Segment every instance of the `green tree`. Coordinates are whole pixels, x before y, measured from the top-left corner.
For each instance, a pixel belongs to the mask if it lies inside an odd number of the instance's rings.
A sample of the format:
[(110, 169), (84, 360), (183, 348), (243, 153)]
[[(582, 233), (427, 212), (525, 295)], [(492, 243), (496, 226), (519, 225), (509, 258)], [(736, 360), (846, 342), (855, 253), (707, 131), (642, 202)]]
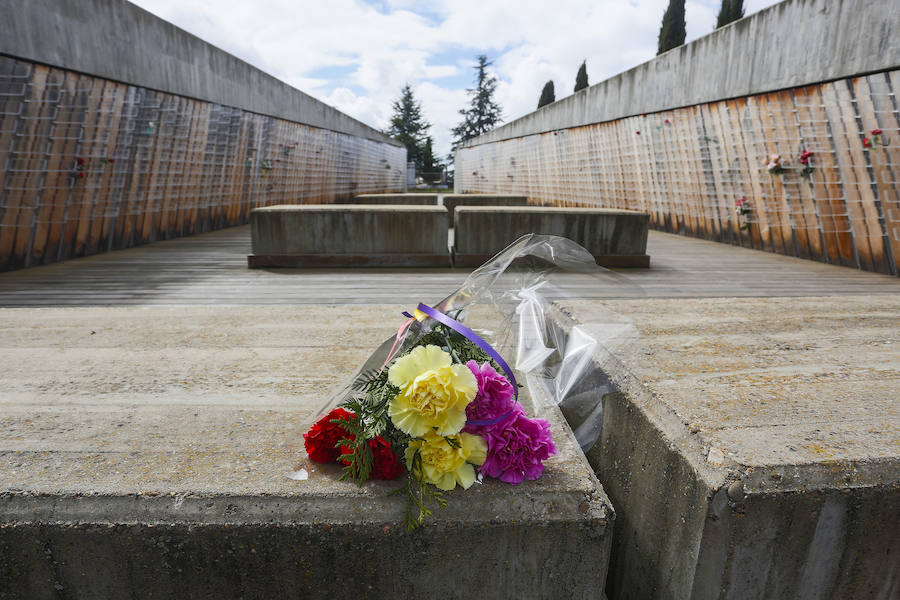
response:
[(544, 106), (551, 103), (555, 102), (555, 94), (554, 85), (552, 79), (544, 85), (538, 103), (537, 108), (539, 109)]
[(669, 4), (664, 14), (658, 41), (658, 55), (684, 44), (686, 36), (685, 9), (685, 0), (669, 0)]
[(441, 171), (444, 167), (444, 165), (440, 159), (434, 155), (433, 148), (433, 139), (430, 135), (425, 138), (425, 141), (422, 147), (422, 172), (429, 173), (436, 173)]
[(479, 62), (474, 68), (476, 72), (476, 87), (466, 90), (471, 98), (469, 108), (459, 110), (464, 119), (452, 130), (454, 148), (466, 141), (493, 129), (496, 124), (502, 121), (501, 115), (502, 110), (493, 97), (495, 91), (498, 84), (497, 78), (487, 73), (487, 67), (491, 65), (485, 55), (480, 55), (475, 59)]
[(407, 149), (407, 160), (416, 164), (417, 171), (424, 168), (426, 140), (430, 138), (427, 133), (431, 126), (423, 117), (421, 104), (415, 99), (410, 85), (407, 84), (402, 88), (400, 98), (392, 104), (393, 113), (390, 120), (390, 126), (385, 133), (405, 145)]
[(744, 13), (743, 0), (722, 0), (722, 4), (718, 15), (716, 28), (720, 28), (732, 22), (740, 19), (744, 17)]
[(581, 65), (578, 70), (575, 83), (574, 92), (577, 92), (588, 87), (589, 86), (587, 73), (586, 68), (586, 59)]

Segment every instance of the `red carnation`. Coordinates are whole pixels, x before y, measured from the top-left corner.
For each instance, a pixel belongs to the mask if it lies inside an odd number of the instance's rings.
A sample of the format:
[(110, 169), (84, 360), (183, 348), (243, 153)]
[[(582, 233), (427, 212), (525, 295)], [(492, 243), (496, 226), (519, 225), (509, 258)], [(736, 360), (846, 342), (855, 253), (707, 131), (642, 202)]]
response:
[(76, 158), (76, 161), (77, 165), (81, 166), (85, 164), (85, 160), (84, 159), (79, 157), (80, 158)]
[(870, 132), (873, 136), (877, 136), (882, 134), (882, 130), (878, 128), (871, 130), (871, 132)]
[(636, 134), (639, 135), (640, 135), (641, 132), (640, 131), (636, 131)]
[(331, 421), (340, 419), (347, 421), (355, 419), (355, 415), (342, 408), (336, 408), (316, 422), (308, 432), (303, 435), (305, 448), (311, 460), (320, 463), (331, 463), (337, 461), (341, 453), (340, 449), (335, 446), (342, 439), (350, 438), (350, 434), (340, 425)]
[[(373, 453), (374, 459), (372, 469), (368, 479), (394, 480), (404, 473), (404, 468), (400, 460), (391, 447), (390, 443), (385, 440), (382, 436), (378, 436), (368, 441), (368, 444)], [(340, 449), (341, 454), (348, 455), (352, 453), (352, 448), (343, 445)], [(341, 459), (347, 465), (349, 461)]]
[(669, 119), (665, 119), (665, 124), (669, 124), (670, 123)]
[(868, 137), (864, 137), (862, 141), (864, 147), (867, 148), (871, 147), (871, 142)]

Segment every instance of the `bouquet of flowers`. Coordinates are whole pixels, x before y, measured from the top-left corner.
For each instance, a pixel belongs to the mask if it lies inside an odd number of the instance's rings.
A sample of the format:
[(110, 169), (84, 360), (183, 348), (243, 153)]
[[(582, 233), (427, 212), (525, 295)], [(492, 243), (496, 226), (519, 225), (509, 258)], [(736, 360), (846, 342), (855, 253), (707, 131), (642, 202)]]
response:
[[(541, 477), (545, 461), (557, 452), (548, 420), (529, 417), (519, 400), (520, 385), (514, 371), (495, 347), (515, 348), (516, 369), (531, 381), (540, 381), (551, 401), (560, 404), (588, 371), (585, 359), (596, 346), (584, 340), (570, 348), (555, 347), (544, 318), (553, 298), (567, 295), (550, 281), (549, 273), (560, 269), (616, 279), (616, 275), (596, 266), (589, 252), (565, 238), (527, 234), (472, 273), (461, 288), (433, 307), (420, 303), (413, 314), (407, 313), (396, 335), (384, 342), (368, 359), (350, 385), (333, 398), (303, 439), (309, 458), (315, 462), (343, 464), (343, 478), (360, 484), (371, 479), (396, 479), (406, 474), (406, 482), (390, 494), (406, 498), (405, 523), (411, 529), (422, 525), (434, 507), (446, 507), (445, 493), (458, 487), (467, 489), (486, 475), (512, 485)], [(473, 312), (486, 312), (495, 346), (462, 322)], [(594, 409), (592, 422), (583, 425), (596, 434), (600, 413)]]
[(811, 163), (811, 159), (814, 154), (813, 152), (806, 150), (802, 150), (799, 157), (799, 161), (802, 166), (800, 174), (804, 177), (809, 177), (814, 170), (814, 168)]
[(738, 216), (740, 222), (740, 230), (749, 230), (749, 215), (751, 212), (750, 202), (744, 197), (738, 198), (735, 203), (735, 211)]
[(784, 173), (785, 169), (783, 165), (781, 156), (777, 154), (770, 154), (765, 158), (764, 165), (770, 175), (780, 175)]

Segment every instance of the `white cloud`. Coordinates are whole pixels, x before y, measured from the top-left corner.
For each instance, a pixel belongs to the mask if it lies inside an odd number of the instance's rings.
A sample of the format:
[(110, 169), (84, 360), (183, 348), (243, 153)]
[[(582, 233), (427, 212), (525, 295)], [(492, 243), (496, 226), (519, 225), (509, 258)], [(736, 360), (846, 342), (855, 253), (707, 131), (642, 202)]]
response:
[[(292, 0), (258, 0), (252, 3), (229, 0), (133, 0), (137, 4), (308, 93), (377, 128), (386, 128), (392, 103), (405, 83), (411, 84), (431, 124), (438, 154), (449, 152), (451, 128), (459, 122), (458, 111), (467, 105), (466, 87), (472, 87), (474, 56), (486, 53), (500, 82), (496, 96), (503, 108), (505, 122), (533, 111), (545, 81), (554, 80), (557, 100), (572, 93), (577, 68), (585, 58), (591, 84), (596, 83), (654, 57), (660, 24), (668, 0), (566, 0), (549, 4), (543, 0), (382, 0), (376, 7), (361, 0), (300, 1)], [(721, 0), (688, 0), (686, 10), (688, 41), (712, 32)], [(745, 0), (747, 15), (773, 4), (777, 0)]]

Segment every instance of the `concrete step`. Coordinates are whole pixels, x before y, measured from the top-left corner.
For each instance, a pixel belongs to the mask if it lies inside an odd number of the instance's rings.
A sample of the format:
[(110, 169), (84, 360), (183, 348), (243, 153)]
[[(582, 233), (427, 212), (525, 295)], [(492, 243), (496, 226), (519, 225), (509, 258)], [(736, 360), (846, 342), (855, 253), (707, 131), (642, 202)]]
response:
[[(4, 366), (0, 416), (0, 598), (132, 598), (443, 597), (601, 597), (607, 571), (614, 511), (559, 412), (548, 413), (559, 451), (540, 480), (513, 486), (493, 481), (448, 494), (449, 508), (437, 511), (426, 528), (410, 533), (402, 526), (403, 500), (386, 496), (397, 482), (373, 482), (361, 488), (339, 480), (339, 467), (310, 463), (299, 438), (328, 396), (397, 325), (391, 318), (407, 306), (181, 307), (0, 309), (0, 361)], [(306, 481), (291, 481), (284, 474), (304, 467), (310, 475)]]
[(617, 510), (608, 592), (612, 600), (632, 598), (843, 598), (888, 600), (900, 592), (900, 436), (900, 332), (897, 328), (900, 296), (600, 301), (574, 301), (558, 305), (553, 326), (562, 334), (577, 326), (601, 336), (598, 324), (631, 321), (641, 336), (620, 347), (599, 347), (594, 354), (594, 376), (561, 406), (576, 429), (587, 410), (602, 402), (603, 425), (587, 455)]

